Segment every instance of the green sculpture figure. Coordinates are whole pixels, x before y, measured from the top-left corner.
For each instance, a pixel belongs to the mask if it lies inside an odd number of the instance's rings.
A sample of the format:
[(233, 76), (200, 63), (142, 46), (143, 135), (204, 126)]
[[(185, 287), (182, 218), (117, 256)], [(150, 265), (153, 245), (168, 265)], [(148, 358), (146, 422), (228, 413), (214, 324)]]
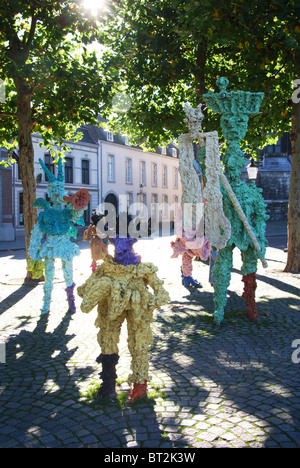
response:
[[(221, 126), (224, 136), (227, 141), (227, 147), (223, 156), (224, 173), (220, 172), (221, 189), (223, 198), (223, 207), (224, 213), (231, 225), (231, 235), (225, 247), (219, 250), (215, 265), (212, 271), (215, 278), (214, 291), (214, 302), (215, 306), (214, 319), (215, 323), (219, 325), (224, 317), (224, 311), (227, 300), (227, 291), (231, 277), (233, 250), (236, 246), (241, 252), (242, 262), (241, 271), (243, 275), (244, 289), (243, 295), (245, 299), (248, 318), (253, 321), (258, 317), (255, 298), (257, 262), (259, 258), (265, 268), (266, 264), (264, 259), (267, 243), (265, 236), (266, 221), (269, 217), (266, 213), (266, 205), (261, 194), (261, 190), (256, 187), (254, 181), (247, 184), (240, 179), (241, 171), (245, 164), (245, 159), (240, 148), (240, 143), (246, 134), (247, 130), (249, 115), (257, 114), (265, 93), (237, 92), (227, 92), (226, 88), (229, 82), (226, 78), (221, 78), (216, 81), (220, 91), (219, 93), (209, 92), (204, 95), (205, 103), (215, 112), (221, 114)], [(199, 153), (199, 162), (203, 165), (205, 154), (202, 148)]]

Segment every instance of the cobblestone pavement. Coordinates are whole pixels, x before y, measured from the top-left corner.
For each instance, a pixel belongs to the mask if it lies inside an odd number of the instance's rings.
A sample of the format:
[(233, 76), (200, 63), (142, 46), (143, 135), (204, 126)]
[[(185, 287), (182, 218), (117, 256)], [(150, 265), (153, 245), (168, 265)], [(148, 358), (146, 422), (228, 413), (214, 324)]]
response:
[[(286, 253), (279, 249), (267, 248), (268, 269), (264, 269), (259, 264), (257, 295), (259, 320), (253, 324), (247, 320), (242, 292), (239, 252), (235, 252), (234, 263), (224, 322), (217, 328), (213, 323), (213, 290), (208, 281), (208, 265), (194, 260), (194, 277), (203, 283), (203, 289), (191, 293), (181, 285), (180, 270), (180, 259), (170, 259), (170, 237), (138, 241), (136, 249), (142, 256), (143, 261), (151, 261), (159, 267), (159, 274), (171, 296), (171, 302), (155, 313), (153, 325), (154, 341), (150, 354), (151, 379), (148, 400), (129, 405), (126, 379), (129, 373), (130, 359), (126, 343), (126, 328), (122, 329), (118, 369), (118, 399), (106, 406), (98, 405), (91, 395), (99, 383), (99, 366), (95, 361), (100, 352), (96, 339), (97, 330), (94, 325), (96, 309), (86, 316), (80, 310), (81, 299), (77, 296), (77, 312), (73, 316), (68, 314), (62, 274), (58, 261), (51, 311), (47, 316), (41, 316), (39, 311), (42, 303), (42, 285), (22, 285), (25, 274), (24, 251), (1, 252), (0, 295), (0, 345), (5, 348), (6, 363), (0, 363), (0, 448), (76, 447), (119, 448), (209, 448), (214, 447), (247, 448), (300, 448), (300, 346), (300, 321), (299, 298), (300, 276), (282, 273), (286, 259)], [(78, 286), (90, 275), (90, 252), (87, 244), (81, 243), (81, 255), (74, 261), (75, 281)]]

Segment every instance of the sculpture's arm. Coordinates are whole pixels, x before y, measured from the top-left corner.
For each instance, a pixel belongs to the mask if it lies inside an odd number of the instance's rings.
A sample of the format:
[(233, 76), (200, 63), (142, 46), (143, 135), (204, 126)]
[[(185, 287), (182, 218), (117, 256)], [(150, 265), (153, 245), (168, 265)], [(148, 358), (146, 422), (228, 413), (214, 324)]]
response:
[(78, 295), (83, 299), (81, 306), (82, 312), (87, 313), (91, 311), (96, 305), (104, 301), (111, 293), (111, 280), (106, 277), (101, 278), (97, 277), (95, 272), (83, 285), (78, 287), (77, 290)]
[(87, 241), (89, 238), (90, 236), (91, 238), (92, 230), (93, 226), (91, 224), (84, 232), (83, 237), (83, 241)]
[(254, 246), (255, 250), (260, 254), (256, 255), (261, 259), (263, 267), (265, 268), (268, 266), (264, 256), (265, 251), (264, 246), (259, 243), (257, 238), (239, 202), (228, 181), (225, 175), (220, 171), (220, 179), (230, 198), (240, 218), (243, 223), (246, 230)]
[(80, 210), (76, 210), (72, 205), (70, 208), (71, 217), (71, 221), (76, 224), (83, 225), (84, 225), (83, 216), (83, 214), (86, 208)]
[(34, 227), (31, 234), (30, 244), (29, 246), (28, 253), (30, 256), (32, 260), (40, 260), (39, 253), (39, 249), (41, 245), (42, 239), (44, 234), (42, 230), (41, 230), (39, 225), (37, 222)]
[(159, 307), (169, 302), (170, 298), (169, 294), (165, 289), (163, 285), (163, 281), (157, 277), (156, 272), (152, 272), (148, 277), (148, 282), (149, 286), (153, 289), (156, 307)]
[(49, 209), (50, 208), (50, 204), (45, 199), (41, 198), (38, 198), (34, 201), (33, 206), (36, 208), (41, 208), (45, 210)]

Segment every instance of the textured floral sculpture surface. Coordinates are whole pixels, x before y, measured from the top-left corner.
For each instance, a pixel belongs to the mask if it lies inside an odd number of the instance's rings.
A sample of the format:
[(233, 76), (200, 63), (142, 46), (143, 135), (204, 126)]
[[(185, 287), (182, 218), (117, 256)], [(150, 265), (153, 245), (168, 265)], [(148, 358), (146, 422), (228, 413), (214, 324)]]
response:
[(186, 114), (186, 122), (189, 128), (189, 133), (180, 135), (179, 138), (179, 172), (181, 177), (182, 187), (181, 207), (179, 207), (175, 226), (176, 230), (176, 240), (171, 245), (173, 252), (172, 258), (175, 258), (182, 254), (182, 284), (186, 287), (192, 287), (201, 288), (201, 284), (192, 277), (192, 258), (199, 257), (205, 261), (208, 259), (211, 248), (209, 241), (204, 234), (203, 211), (203, 205), (200, 182), (194, 166), (194, 151), (193, 142), (200, 131), (202, 127), (203, 114), (201, 110), (201, 104), (195, 110), (186, 102), (184, 106)]
[(97, 268), (97, 261), (102, 259), (102, 255), (108, 253), (108, 242), (106, 238), (100, 238), (97, 233), (97, 224), (103, 215), (101, 216), (95, 213), (90, 220), (92, 221), (88, 228), (84, 232), (83, 237), (83, 241), (87, 241), (90, 237), (90, 248), (92, 260), (91, 269), (92, 267), (92, 272), (95, 272)]
[[(224, 310), (227, 300), (227, 289), (230, 283), (232, 263), (232, 253), (235, 246), (241, 251), (243, 281), (245, 285), (243, 295), (246, 301), (248, 319), (256, 320), (258, 315), (254, 297), (255, 297), (257, 263), (258, 259), (264, 260), (267, 243), (265, 236), (266, 221), (269, 217), (266, 213), (266, 205), (259, 190), (252, 181), (247, 185), (240, 177), (241, 171), (245, 164), (245, 159), (240, 148), (240, 143), (247, 131), (249, 115), (258, 113), (264, 94), (260, 93), (240, 92), (226, 92), (228, 82), (227, 78), (220, 78), (217, 82), (220, 92), (216, 93), (210, 92), (204, 95), (205, 102), (213, 111), (221, 114), (221, 125), (224, 136), (228, 144), (223, 159), (225, 175), (232, 189), (234, 197), (238, 202), (246, 219), (240, 216), (236, 208), (237, 204), (233, 204), (233, 199), (225, 188), (225, 180), (222, 184), (223, 205), (224, 213), (231, 225), (231, 235), (226, 246), (219, 251), (213, 271), (216, 281), (214, 285), (215, 321), (218, 325), (222, 322), (224, 315)], [(250, 225), (260, 247), (256, 248), (245, 226)], [(203, 164), (204, 153), (200, 151), (200, 158), (199, 162)]]
[(153, 311), (169, 301), (169, 296), (163, 286), (163, 281), (157, 277), (157, 268), (151, 263), (142, 263), (140, 258), (132, 249), (137, 240), (130, 237), (122, 238), (117, 235), (110, 240), (115, 247), (115, 256), (103, 255), (103, 261), (85, 283), (77, 289), (79, 295), (82, 299), (81, 309), (84, 313), (88, 313), (97, 305), (98, 315), (95, 325), (99, 327), (98, 342), (102, 351), (96, 362), (102, 363), (102, 371), (100, 375), (103, 381), (99, 392), (99, 398), (108, 398), (115, 393), (116, 367), (119, 357), (118, 345), (122, 323), (126, 318), (128, 334), (128, 346), (132, 359), (131, 367), (132, 373), (128, 381), (134, 385), (129, 400), (133, 401), (138, 397), (145, 396), (147, 387), (149, 364), (148, 350), (153, 340), (151, 328), (151, 323), (153, 319)]
[(39, 213), (37, 221), (32, 231), (28, 254), (29, 253), (33, 268), (36, 262), (44, 261), (45, 269), (45, 276), (43, 306), (41, 310), (43, 314), (49, 312), (52, 292), (55, 268), (55, 259), (60, 258), (62, 262), (62, 266), (66, 287), (67, 297), (70, 311), (75, 312), (75, 306), (73, 274), (73, 257), (80, 254), (80, 250), (78, 246), (70, 240), (70, 236), (74, 236), (76, 232), (75, 224), (84, 224), (82, 217), (85, 207), (88, 203), (89, 199), (89, 195), (86, 189), (81, 189), (73, 197), (69, 197), (65, 191), (64, 186), (64, 178), (61, 158), (59, 158), (58, 167), (58, 174), (57, 178), (50, 172), (41, 159), (39, 160), (42, 167), (49, 180), (48, 189), (48, 194), (51, 204), (46, 200), (39, 198), (34, 202), (34, 206), (44, 210)]

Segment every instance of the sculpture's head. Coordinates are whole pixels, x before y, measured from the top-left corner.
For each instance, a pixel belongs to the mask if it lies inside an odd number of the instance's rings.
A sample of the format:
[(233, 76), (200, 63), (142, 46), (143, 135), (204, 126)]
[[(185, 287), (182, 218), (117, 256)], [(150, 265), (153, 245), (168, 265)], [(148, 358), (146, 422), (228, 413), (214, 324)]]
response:
[(57, 177), (52, 173), (50, 171), (41, 159), (39, 159), (40, 164), (48, 178), (49, 181), (47, 189), (48, 195), (52, 203), (57, 205), (66, 204), (66, 203), (63, 197), (67, 195), (65, 191), (64, 182), (64, 177), (62, 164), (62, 160), (59, 156), (58, 163), (58, 172)]
[(234, 91), (228, 92), (227, 89), (229, 82), (226, 78), (222, 77), (216, 81), (219, 88), (219, 93), (215, 93), (211, 91), (207, 93), (203, 96), (207, 105), (215, 112), (221, 114), (221, 125), (225, 138), (230, 142), (236, 142), (238, 143), (245, 137), (247, 130), (249, 116), (257, 114), (264, 96), (264, 93), (257, 93), (241, 91)]
[(198, 133), (201, 132), (202, 128), (202, 121), (204, 117), (204, 115), (202, 112), (202, 104), (199, 104), (196, 108), (192, 108), (189, 104), (190, 103), (184, 103), (184, 107), (186, 115), (185, 122), (188, 125), (189, 131), (192, 135), (192, 136), (196, 138)]
[(234, 141), (240, 143), (245, 136), (247, 132), (248, 124), (249, 119), (247, 115), (243, 114), (229, 114), (225, 115), (222, 115), (220, 122), (223, 133), (226, 140), (230, 142)]

